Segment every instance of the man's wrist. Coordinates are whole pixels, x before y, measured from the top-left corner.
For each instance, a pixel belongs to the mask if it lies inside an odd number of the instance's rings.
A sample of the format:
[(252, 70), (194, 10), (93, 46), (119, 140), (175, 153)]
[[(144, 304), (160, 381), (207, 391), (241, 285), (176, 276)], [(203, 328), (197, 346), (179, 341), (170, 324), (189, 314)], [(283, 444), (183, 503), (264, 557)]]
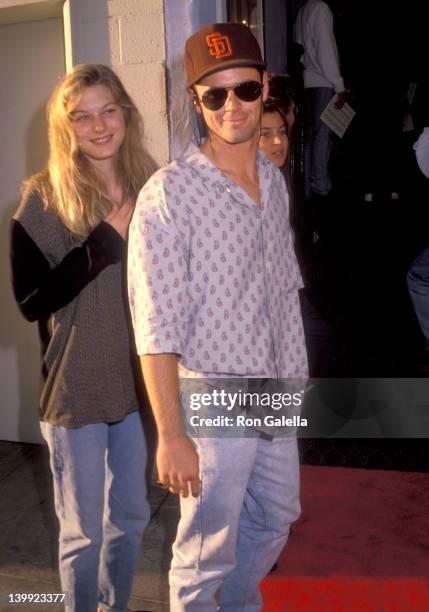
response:
[(158, 431), (158, 438), (160, 442), (171, 442), (177, 440), (185, 439), (188, 437), (184, 431), (183, 430), (180, 430), (176, 431)]

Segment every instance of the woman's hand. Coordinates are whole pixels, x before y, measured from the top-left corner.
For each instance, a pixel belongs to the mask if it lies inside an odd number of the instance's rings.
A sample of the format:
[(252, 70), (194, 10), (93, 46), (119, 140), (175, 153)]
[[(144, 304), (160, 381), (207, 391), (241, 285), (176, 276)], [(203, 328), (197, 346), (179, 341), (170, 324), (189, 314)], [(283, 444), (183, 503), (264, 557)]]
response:
[(127, 239), (127, 235), (128, 229), (132, 216), (134, 209), (134, 203), (130, 198), (120, 207), (114, 203), (111, 211), (104, 219), (105, 222), (110, 224), (121, 236), (125, 240)]

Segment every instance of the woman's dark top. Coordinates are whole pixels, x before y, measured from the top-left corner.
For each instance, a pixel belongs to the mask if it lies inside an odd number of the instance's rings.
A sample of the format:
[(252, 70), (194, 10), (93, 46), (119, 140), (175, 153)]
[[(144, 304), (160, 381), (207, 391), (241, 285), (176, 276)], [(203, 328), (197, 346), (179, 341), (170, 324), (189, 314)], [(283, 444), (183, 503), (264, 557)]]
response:
[(77, 242), (52, 209), (46, 209), (37, 192), (21, 203), (11, 222), (11, 256), (13, 289), (21, 312), (28, 321), (38, 321), (41, 344), (42, 370), (39, 406), (41, 420), (54, 424), (74, 428), (94, 423), (119, 421), (138, 407), (133, 375), (133, 342), (129, 326), (124, 287), (124, 260), (127, 244), (109, 224), (101, 221), (84, 242)]

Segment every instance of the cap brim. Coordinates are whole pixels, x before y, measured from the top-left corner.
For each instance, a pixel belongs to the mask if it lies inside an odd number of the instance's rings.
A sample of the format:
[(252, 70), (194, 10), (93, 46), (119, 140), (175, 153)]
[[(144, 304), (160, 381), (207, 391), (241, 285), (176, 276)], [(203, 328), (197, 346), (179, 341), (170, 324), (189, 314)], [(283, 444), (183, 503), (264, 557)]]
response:
[(225, 70), (229, 68), (238, 67), (248, 67), (261, 68), (265, 69), (266, 66), (264, 62), (253, 61), (249, 59), (232, 59), (221, 62), (223, 63), (219, 67), (211, 66), (201, 73), (198, 77), (187, 83), (187, 87), (191, 87), (193, 85), (197, 83), (207, 76), (214, 73)]

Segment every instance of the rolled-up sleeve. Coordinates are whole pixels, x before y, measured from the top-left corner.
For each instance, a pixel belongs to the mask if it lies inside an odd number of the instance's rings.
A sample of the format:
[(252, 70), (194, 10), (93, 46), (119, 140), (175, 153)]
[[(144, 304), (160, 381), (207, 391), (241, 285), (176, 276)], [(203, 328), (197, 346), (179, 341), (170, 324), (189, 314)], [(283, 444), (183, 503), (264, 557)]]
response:
[(145, 186), (140, 193), (129, 231), (128, 258), (128, 295), (138, 355), (150, 354), (171, 353), (182, 354), (187, 337), (189, 304), (188, 288), (189, 248), (189, 239), (186, 223), (170, 206), (175, 203), (172, 195), (171, 202), (162, 181), (155, 175)]

